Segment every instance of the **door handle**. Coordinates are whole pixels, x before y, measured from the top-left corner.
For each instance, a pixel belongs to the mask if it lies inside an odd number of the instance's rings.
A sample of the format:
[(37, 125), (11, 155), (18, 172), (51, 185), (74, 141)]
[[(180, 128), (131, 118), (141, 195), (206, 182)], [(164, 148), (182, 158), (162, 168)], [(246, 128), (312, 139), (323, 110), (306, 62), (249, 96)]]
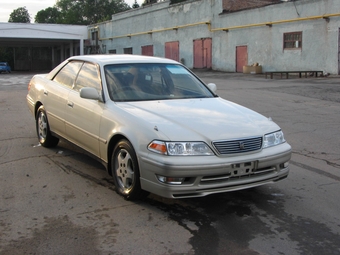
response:
[(67, 105), (72, 108), (73, 108), (74, 104), (73, 102), (69, 101), (68, 100)]
[(43, 93), (45, 93), (43, 94), (47, 96), (48, 95), (48, 91), (46, 90), (45, 89)]

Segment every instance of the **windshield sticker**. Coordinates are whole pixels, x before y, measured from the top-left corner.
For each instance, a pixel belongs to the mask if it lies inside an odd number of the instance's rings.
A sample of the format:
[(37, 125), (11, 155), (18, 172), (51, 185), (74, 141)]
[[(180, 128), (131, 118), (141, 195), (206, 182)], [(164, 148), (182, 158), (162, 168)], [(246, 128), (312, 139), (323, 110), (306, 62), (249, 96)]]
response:
[(171, 72), (173, 74), (188, 74), (188, 71), (184, 68), (180, 66), (174, 65), (170, 65), (166, 66), (166, 67), (170, 73)]

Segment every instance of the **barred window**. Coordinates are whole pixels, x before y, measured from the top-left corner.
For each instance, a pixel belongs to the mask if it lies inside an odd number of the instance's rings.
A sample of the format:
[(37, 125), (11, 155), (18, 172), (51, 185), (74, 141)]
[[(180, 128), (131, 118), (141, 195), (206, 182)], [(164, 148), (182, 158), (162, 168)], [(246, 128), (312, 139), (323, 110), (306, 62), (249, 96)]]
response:
[(129, 48), (124, 48), (124, 54), (133, 54), (133, 48), (131, 47)]
[(288, 33), (284, 33), (283, 38), (283, 48), (286, 49), (301, 49), (302, 47), (302, 32), (292, 32)]

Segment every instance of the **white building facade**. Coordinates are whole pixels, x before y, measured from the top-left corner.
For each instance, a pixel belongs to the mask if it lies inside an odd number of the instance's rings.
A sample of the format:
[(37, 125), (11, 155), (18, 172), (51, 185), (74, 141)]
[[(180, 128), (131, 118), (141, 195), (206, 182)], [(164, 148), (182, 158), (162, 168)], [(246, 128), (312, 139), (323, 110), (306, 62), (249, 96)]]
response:
[(339, 61), (340, 0), (303, 0), (283, 2), (262, 7), (229, 13), (223, 9), (223, 0), (193, 0), (171, 5), (166, 1), (113, 15), (111, 21), (88, 26), (89, 33), (92, 37), (88, 43), (96, 47), (96, 53), (135, 54), (151, 55), (171, 58), (182, 62), (190, 68), (210, 68), (221, 71), (230, 72), (242, 72), (243, 65), (250, 65), (257, 63), (262, 66), (262, 71), (309, 70), (321, 70), (334, 74), (340, 74)]

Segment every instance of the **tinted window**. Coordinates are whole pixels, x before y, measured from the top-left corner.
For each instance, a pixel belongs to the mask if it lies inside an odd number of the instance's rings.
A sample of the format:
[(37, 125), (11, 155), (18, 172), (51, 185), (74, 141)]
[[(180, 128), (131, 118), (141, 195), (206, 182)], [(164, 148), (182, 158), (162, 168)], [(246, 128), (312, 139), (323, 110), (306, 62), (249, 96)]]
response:
[(100, 78), (97, 66), (93, 64), (89, 63), (84, 63), (80, 71), (76, 81), (75, 88), (73, 88), (77, 91), (84, 87), (92, 87), (98, 90), (99, 92), (101, 89), (101, 85)]
[(58, 83), (71, 88), (73, 85), (80, 68), (82, 66), (82, 62), (77, 61), (74, 61), (70, 62), (62, 68), (54, 78), (53, 80)]

